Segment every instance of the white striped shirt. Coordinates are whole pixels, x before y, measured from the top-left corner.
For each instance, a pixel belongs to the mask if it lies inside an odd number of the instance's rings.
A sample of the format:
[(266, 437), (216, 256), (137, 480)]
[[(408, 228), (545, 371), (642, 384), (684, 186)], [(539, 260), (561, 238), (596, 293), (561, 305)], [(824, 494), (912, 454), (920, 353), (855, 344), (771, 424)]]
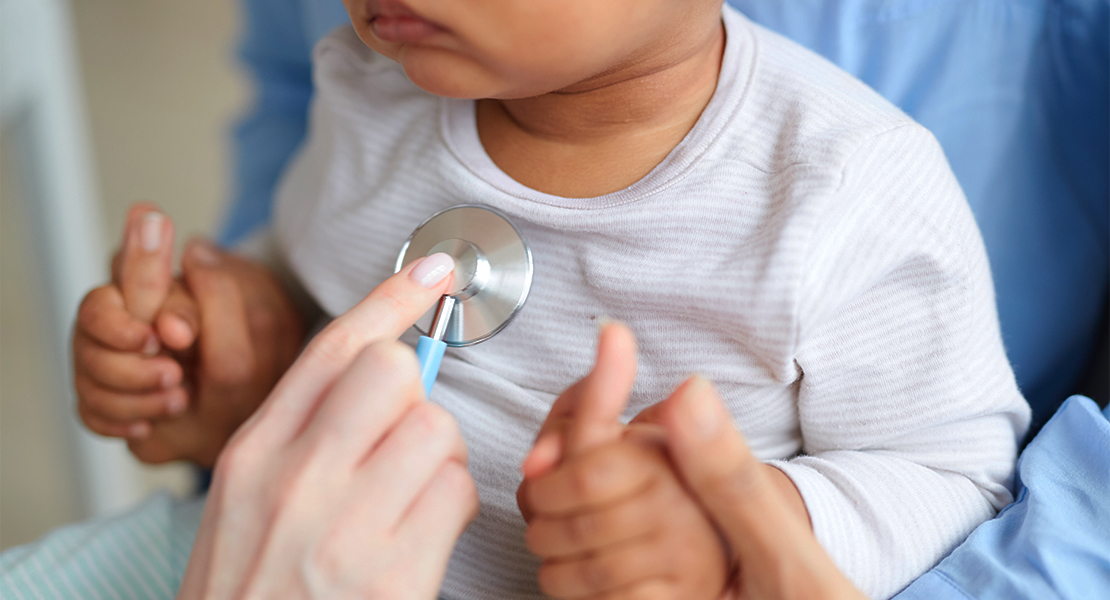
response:
[(309, 141), (286, 175), (278, 198), (275, 234), (294, 272), (327, 313), (342, 314), (391, 273), (398, 250), (415, 225), (441, 209), (464, 202), (490, 205), (510, 216), (532, 247), (536, 271), (530, 299), (516, 321), (494, 339), (474, 347), (448, 351), (432, 399), (452, 411), (461, 426), (482, 501), (481, 514), (463, 536), (452, 559), (443, 592), (447, 598), (538, 598), (534, 559), (523, 545), (524, 524), (515, 501), (520, 462), (557, 394), (588, 371), (593, 361), (597, 317), (613, 317), (632, 325), (640, 343), (640, 371), (626, 418), (663, 399), (692, 372), (714, 380), (756, 454), (784, 469), (802, 492), (819, 540), (857, 585), (873, 597), (889, 596), (930, 567), (978, 524), (1008, 502), (1016, 448), (1029, 416), (1001, 346), (987, 257), (971, 213), (938, 145), (931, 135), (867, 87), (804, 48), (754, 25), (726, 5), (727, 42), (717, 91), (692, 131), (650, 174), (624, 190), (592, 199), (561, 198), (529, 189), (504, 174), (484, 152), (476, 131), (474, 102), (431, 96), (410, 83), (399, 66), (364, 47), (349, 27), (338, 30), (316, 47), (314, 68), (316, 88)]
[[(615, 317), (631, 325), (640, 342), (640, 370), (626, 418), (661, 400), (693, 371), (713, 379), (756, 454), (786, 471), (805, 498), (818, 539), (853, 581), (872, 597), (888, 597), (931, 566), (1009, 499), (1016, 447), (1030, 417), (1002, 350), (989, 271), (979, 231), (933, 136), (869, 89), (814, 54), (749, 22), (726, 5), (727, 44), (717, 91), (692, 131), (650, 174), (625, 190), (593, 199), (564, 199), (526, 188), (502, 173), (483, 151), (476, 132), (473, 102), (436, 98), (414, 87), (397, 65), (365, 49), (349, 28), (338, 30), (317, 47), (310, 138), (286, 176), (279, 195), (275, 233), (294, 272), (327, 313), (341, 314), (388, 276), (404, 238), (427, 216), (456, 203), (488, 204), (509, 215), (533, 248), (536, 272), (530, 299), (518, 319), (496, 338), (474, 347), (447, 351), (433, 397), (459, 420), (482, 501), (481, 514), (460, 539), (441, 592), (448, 599), (540, 598), (515, 499), (520, 463), (556, 396), (591, 368), (598, 317)], [(121, 518), (73, 526), (0, 556), (0, 594), (5, 598), (169, 598), (178, 587), (200, 514), (200, 503), (180, 505), (160, 496)]]

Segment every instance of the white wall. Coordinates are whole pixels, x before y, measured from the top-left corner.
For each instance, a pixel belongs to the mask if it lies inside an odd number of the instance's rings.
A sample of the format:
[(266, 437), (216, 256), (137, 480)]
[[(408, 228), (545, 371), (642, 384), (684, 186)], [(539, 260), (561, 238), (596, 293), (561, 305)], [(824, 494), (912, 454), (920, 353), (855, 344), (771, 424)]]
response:
[[(72, 0), (72, 5), (100, 195), (105, 223), (105, 239), (115, 247), (127, 207), (136, 200), (151, 200), (162, 206), (179, 226), (179, 243), (189, 235), (212, 231), (230, 186), (227, 127), (247, 101), (246, 86), (234, 63), (234, 43), (238, 28), (235, 0), (191, 0), (185, 3), (156, 0)], [(29, 249), (20, 202), (22, 191), (13, 160), (9, 131), (0, 131), (0, 549), (30, 541), (79, 515), (73, 467), (67, 449), (57, 401), (50, 389), (57, 378), (49, 366), (45, 314), (36, 272), (38, 259)], [(160, 467), (143, 473), (147, 488), (167, 486), (180, 492), (188, 486), (184, 469)]]

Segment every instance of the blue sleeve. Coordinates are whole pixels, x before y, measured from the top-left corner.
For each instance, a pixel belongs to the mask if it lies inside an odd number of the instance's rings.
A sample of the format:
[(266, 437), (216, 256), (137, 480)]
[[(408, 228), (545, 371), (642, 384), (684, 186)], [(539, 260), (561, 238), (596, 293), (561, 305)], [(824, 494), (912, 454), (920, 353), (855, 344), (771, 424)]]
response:
[(1106, 170), (1110, 157), (1110, 2), (1106, 0), (851, 0), (727, 0), (753, 20), (816, 51), (865, 82), (932, 131), (942, 145), (980, 226), (990, 259), (1004, 342), (1020, 386), (1034, 410), (1034, 423), (1043, 423), (1075, 388), (1098, 341), (1098, 325), (1106, 311), (1110, 268), (1110, 190)]
[(239, 48), (239, 55), (253, 80), (255, 96), (250, 112), (240, 120), (234, 130), (234, 194), (223, 221), (218, 241), (226, 245), (237, 243), (258, 227), (269, 222), (274, 188), (283, 169), (304, 138), (307, 125), (307, 112), (312, 93), (310, 49), (314, 40), (307, 40), (303, 11), (299, 0), (241, 0), (242, 19), (245, 28)]
[(894, 600), (1036, 600), (1045, 598), (1080, 599), (1105, 597), (1110, 587), (1110, 503), (1106, 502), (1110, 484), (1110, 408), (1101, 415), (1094, 401), (1078, 395), (1067, 400), (1022, 454), (1018, 464), (1019, 498), (996, 517), (980, 526), (939, 565), (912, 584)]

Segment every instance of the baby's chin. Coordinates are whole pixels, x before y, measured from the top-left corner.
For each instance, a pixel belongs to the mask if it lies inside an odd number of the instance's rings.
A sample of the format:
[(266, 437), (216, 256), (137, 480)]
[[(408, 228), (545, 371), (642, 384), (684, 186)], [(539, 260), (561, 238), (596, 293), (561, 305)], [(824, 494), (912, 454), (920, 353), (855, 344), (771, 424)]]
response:
[(434, 95), (462, 99), (478, 99), (492, 97), (501, 93), (503, 88), (487, 74), (465, 65), (444, 64), (445, 61), (437, 61), (432, 64), (422, 60), (409, 58), (400, 62), (409, 79), (420, 88)]
[(410, 80), (420, 88), (432, 94), (445, 97), (463, 99), (510, 99), (534, 97), (559, 89), (559, 85), (541, 80), (523, 84), (520, 77), (509, 78), (467, 57), (443, 50), (407, 48), (392, 58), (400, 63)]

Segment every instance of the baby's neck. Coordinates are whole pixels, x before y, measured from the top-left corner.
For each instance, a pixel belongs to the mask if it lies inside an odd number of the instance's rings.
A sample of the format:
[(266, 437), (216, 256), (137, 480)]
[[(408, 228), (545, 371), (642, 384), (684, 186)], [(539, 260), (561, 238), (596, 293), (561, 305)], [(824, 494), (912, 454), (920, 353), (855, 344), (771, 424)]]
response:
[(644, 177), (672, 151), (693, 127), (715, 91), (725, 42), (723, 25), (712, 36), (678, 56), (664, 57), (612, 71), (571, 87), (537, 97), (509, 100), (480, 100), (476, 108), (480, 140), (490, 157), (505, 173), (522, 184), (545, 193), (572, 198), (594, 197), (624, 189)]

